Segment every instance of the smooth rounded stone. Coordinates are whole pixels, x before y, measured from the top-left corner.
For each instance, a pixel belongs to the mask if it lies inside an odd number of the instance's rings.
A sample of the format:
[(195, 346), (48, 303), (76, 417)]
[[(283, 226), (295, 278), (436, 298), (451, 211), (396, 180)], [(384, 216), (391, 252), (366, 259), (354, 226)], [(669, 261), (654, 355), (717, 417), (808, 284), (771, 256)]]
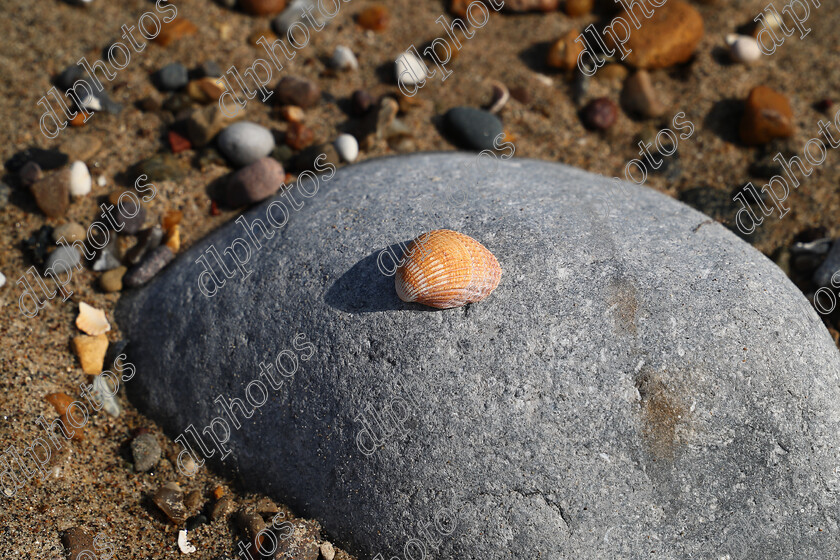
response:
[(318, 104), (321, 97), (321, 93), (320, 89), (316, 83), (310, 80), (303, 78), (291, 76), (284, 76), (278, 83), (274, 91), (276, 95), (276, 103), (279, 105), (294, 105), (306, 109), (310, 108)]
[(607, 97), (602, 97), (593, 100), (582, 109), (581, 114), (584, 126), (591, 130), (606, 130), (615, 123), (618, 113), (618, 109), (615, 103)]
[(150, 252), (140, 264), (133, 267), (123, 276), (123, 286), (130, 288), (135, 288), (147, 283), (170, 262), (174, 259), (174, 254), (165, 244)]
[(551, 45), (546, 56), (546, 64), (550, 67), (568, 71), (576, 68), (578, 56), (583, 50), (583, 46), (576, 39), (580, 36), (580, 32), (576, 29), (571, 29)]
[(52, 218), (63, 216), (69, 206), (70, 200), (69, 186), (70, 180), (70, 174), (69, 169), (62, 169), (62, 170), (50, 173), (40, 179), (30, 186), (30, 190), (32, 193), (38, 206), (45, 215)]
[[(311, 28), (314, 22), (318, 24), (323, 23), (325, 20), (318, 8), (315, 0), (292, 0), (287, 6), (284, 11), (272, 20), (272, 28), (280, 37), (287, 37), (288, 32), (293, 24), (299, 22)], [(305, 12), (311, 14), (312, 18), (303, 18), (301, 14)]]
[(451, 136), (453, 141), (461, 147), (478, 151), (485, 150), (495, 150), (494, 139), (504, 132), (502, 124), (498, 117), (486, 111), (470, 107), (456, 107), (448, 111), (444, 116), (447, 131)]
[(594, 4), (594, 0), (566, 0), (564, 7), (565, 14), (571, 17), (580, 17), (588, 14), (593, 10)]
[(648, 118), (658, 117), (664, 114), (666, 110), (665, 106), (658, 98), (655, 90), (652, 84), (650, 74), (644, 70), (640, 70), (630, 75), (625, 81), (621, 95), (621, 104), (629, 113), (638, 115)]
[(365, 115), (375, 103), (375, 99), (368, 91), (359, 89), (354, 91), (351, 97), (352, 108), (354, 113), (358, 116)]
[(69, 189), (70, 195), (75, 196), (85, 196), (91, 192), (92, 184), (92, 179), (89, 171), (85, 163), (81, 161), (76, 161), (70, 166)]
[(223, 130), (217, 138), (217, 145), (222, 155), (234, 166), (243, 167), (269, 155), (275, 146), (274, 138), (270, 130), (255, 123), (245, 121), (234, 123)]
[(124, 266), (119, 266), (104, 273), (99, 279), (100, 287), (106, 292), (112, 293), (121, 291), (123, 287), (122, 280), (128, 268)]
[[(193, 245), (151, 285), (121, 298), (115, 317), (132, 341), (126, 352), (138, 373), (127, 387), (130, 400), (171, 434), (180, 434), (191, 424), (199, 430), (220, 414), (216, 397), (247, 399), (246, 386), (284, 350), (299, 356), (299, 368), (249, 420), (236, 412), (241, 429), (232, 429), (224, 472), (235, 473), (243, 488), (266, 494), (319, 521), (336, 544), (363, 557), (401, 555), (410, 539), (427, 539), (420, 528), (458, 516), (448, 537), (432, 530), (436, 558), (640, 558), (654, 555), (663, 558), (747, 557), (750, 550), (764, 550), (773, 558), (829, 558), (840, 546), (835, 524), (840, 438), (840, 357), (831, 337), (800, 291), (773, 262), (706, 216), (652, 189), (623, 183), (628, 195), (616, 195), (610, 179), (558, 164), (517, 158), (500, 162), (494, 174), (477, 171), (474, 154), (445, 153), (390, 157), (344, 167), (295, 213), (246, 265), (251, 275), (228, 279), (216, 297), (204, 297), (198, 283), (203, 267), (195, 262), (211, 245), (220, 250), (246, 235), (239, 223), (228, 223)], [(398, 300), (393, 278), (378, 271), (379, 252), (437, 226), (470, 234), (495, 254), (503, 269), (500, 285), (486, 301), (440, 312)], [(265, 218), (270, 199), (242, 215), (248, 223)], [(618, 217), (602, 218), (605, 198)], [(217, 452), (208, 465), (221, 470)]]
[(61, 245), (49, 254), (45, 262), (45, 269), (53, 270), (58, 274), (65, 275), (69, 272), (75, 272), (77, 267), (81, 262), (81, 257), (79, 253), (73, 246)]
[(358, 60), (350, 48), (341, 45), (336, 47), (330, 59), (330, 66), (336, 70), (343, 71), (357, 70), (359, 66)]
[(202, 63), (196, 70), (197, 73), (196, 78), (206, 78), (204, 77), (217, 78), (223, 76), (223, 71), (219, 64), (214, 61), (210, 60)]
[(358, 142), (355, 137), (349, 134), (343, 133), (338, 136), (334, 142), (334, 145), (338, 153), (343, 160), (349, 163), (354, 162), (358, 156), (359, 152), (359, 147)]
[[(629, 37), (624, 44), (623, 51), (629, 51), (623, 62), (637, 68), (651, 69), (664, 68), (685, 62), (691, 58), (704, 34), (703, 18), (695, 8), (682, 0), (669, 0), (661, 6), (652, 9), (653, 15), (648, 20), (641, 15), (631, 15), (623, 9), (616, 18), (622, 18), (631, 29)], [(607, 34), (605, 40), (609, 49), (618, 49), (612, 34)], [(641, 26), (637, 29), (632, 22), (637, 18), (641, 18)], [(620, 29), (623, 22), (616, 20), (614, 29)]]
[(149, 471), (157, 465), (161, 455), (161, 448), (157, 439), (152, 433), (142, 433), (133, 439), (130, 444), (132, 455), (134, 459), (134, 467), (137, 472), (144, 472)]
[(407, 50), (399, 56), (395, 61), (395, 77), (398, 83), (402, 83), (410, 86), (421, 82), (425, 77), (427, 73), (427, 69), (424, 62), (419, 58)]
[(1, 272), (0, 273), (0, 288), (2, 288), (6, 283), (6, 279), (5, 275)]
[(734, 34), (729, 34), (726, 38), (726, 42), (729, 47), (729, 52), (733, 61), (748, 65), (755, 63), (761, 58), (762, 54), (757, 42), (753, 37)]
[(273, 195), (284, 184), (285, 174), (283, 166), (275, 159), (265, 156), (248, 166), (237, 171), (229, 180), (225, 189), (225, 202), (228, 206), (235, 207), (252, 204)]
[(174, 525), (181, 525), (187, 520), (187, 510), (183, 502), (184, 495), (182, 490), (175, 483), (168, 483), (160, 487), (153, 496), (152, 500), (157, 506), (169, 519)]
[(833, 286), (831, 281), (834, 274), (840, 271), (840, 243), (835, 241), (822, 264), (817, 269), (814, 273), (812, 279), (813, 283), (819, 287), (824, 287), (835, 288), (840, 286), (840, 278), (836, 279)]
[(765, 144), (777, 138), (784, 138), (794, 135), (794, 125), (792, 109), (788, 97), (766, 86), (760, 85), (752, 89), (748, 95), (739, 128), (740, 139), (747, 145), (758, 145)]
[(184, 87), (189, 83), (188, 70), (182, 63), (174, 62), (163, 67), (154, 74), (153, 81), (158, 88), (163, 91), (174, 91)]

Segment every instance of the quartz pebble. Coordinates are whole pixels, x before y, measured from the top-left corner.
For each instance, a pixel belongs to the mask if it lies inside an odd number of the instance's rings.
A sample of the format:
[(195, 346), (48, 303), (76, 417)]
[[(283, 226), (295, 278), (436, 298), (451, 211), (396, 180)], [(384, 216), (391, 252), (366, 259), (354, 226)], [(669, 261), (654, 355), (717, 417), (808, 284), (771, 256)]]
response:
[(305, 109), (313, 107), (320, 101), (321, 93), (320, 89), (316, 83), (307, 79), (291, 76), (287, 76), (280, 80), (274, 90), (277, 97), (276, 102), (281, 105), (295, 105)]
[(790, 137), (794, 131), (792, 108), (786, 96), (764, 85), (753, 88), (749, 93), (740, 125), (739, 131), (741, 140), (747, 145), (758, 145), (765, 144), (776, 138)]
[(149, 471), (155, 467), (159, 461), (161, 454), (161, 448), (157, 439), (153, 434), (146, 432), (135, 437), (130, 444), (132, 455), (134, 459), (134, 467), (137, 472), (144, 472)]
[[(690, 59), (704, 34), (704, 28), (702, 16), (695, 8), (681, 0), (669, 0), (664, 5), (654, 8), (652, 18), (644, 19), (640, 28), (633, 28), (623, 48), (629, 54), (622, 60), (631, 66), (648, 69), (664, 68), (685, 62)], [(636, 17), (624, 10), (616, 17), (620, 17), (631, 26)], [(606, 35), (606, 44), (611, 49), (621, 48), (615, 44), (612, 33)], [(622, 25), (617, 19), (612, 21), (616, 23), (616, 30)]]
[(153, 77), (153, 81), (158, 88), (163, 91), (174, 91), (182, 88), (187, 85), (189, 81), (187, 68), (182, 64), (178, 62), (173, 62), (158, 70)]
[(498, 117), (486, 111), (470, 107), (455, 107), (447, 112), (444, 117), (446, 128), (455, 143), (466, 148), (479, 151), (495, 149), (494, 140), (503, 133), (502, 124)]
[(105, 356), (108, 346), (108, 340), (106, 334), (96, 335), (97, 336), (80, 335), (73, 338), (73, 346), (83, 371), (89, 375), (97, 375), (102, 373)]
[(76, 267), (81, 265), (81, 257), (76, 249), (71, 246), (62, 245), (58, 247), (48, 255), (45, 265), (45, 269), (53, 271), (56, 274), (63, 276), (68, 274), (72, 274), (76, 271)]
[(64, 169), (46, 175), (35, 183), (31, 185), (30, 189), (35, 199), (37, 205), (46, 216), (54, 218), (63, 216), (68, 208), (70, 199), (69, 187), (70, 177), (70, 173), (68, 169)]
[(334, 560), (336, 554), (334, 548), (332, 544), (328, 542), (322, 542), (319, 548), (320, 555), (323, 560)]
[(110, 415), (115, 418), (120, 416), (121, 408), (114, 395), (115, 395), (119, 387), (112, 386), (113, 381), (109, 381), (109, 376), (104, 376), (100, 374), (94, 377), (93, 384), (93, 392), (102, 404), (104, 410)]
[(72, 196), (83, 196), (91, 193), (92, 183), (92, 179), (89, 170), (83, 161), (76, 161), (70, 166), (69, 187), (69, 191)]
[(726, 36), (726, 41), (729, 47), (729, 52), (732, 59), (736, 62), (749, 65), (754, 63), (760, 59), (762, 55), (761, 51), (757, 42), (753, 37), (735, 34), (731, 34)]
[(154, 502), (173, 524), (180, 525), (186, 521), (187, 517), (187, 511), (183, 501), (183, 493), (179, 486), (175, 483), (167, 483), (156, 491), (152, 499)]
[(122, 279), (127, 270), (126, 266), (120, 266), (102, 274), (99, 280), (100, 286), (104, 291), (110, 293), (122, 291)]
[(124, 286), (131, 288), (138, 287), (148, 282), (170, 262), (174, 259), (174, 254), (167, 246), (163, 245), (154, 250), (145, 257), (144, 261), (127, 272), (123, 279)]
[(345, 133), (339, 135), (336, 139), (334, 143), (336, 149), (341, 158), (348, 163), (352, 163), (358, 157), (359, 149), (358, 143), (354, 136)]
[(243, 167), (269, 155), (275, 146), (274, 138), (270, 130), (253, 122), (237, 122), (224, 129), (217, 138), (217, 146), (224, 157), (234, 166)]
[(423, 61), (410, 52), (406, 51), (399, 56), (395, 62), (396, 82), (411, 86), (421, 82), (426, 77), (427, 69)]
[(330, 64), (335, 70), (345, 71), (356, 70), (360, 67), (356, 57), (353, 53), (352, 50), (344, 46), (337, 46), (334, 51), (330, 60)]
[[(289, 31), (294, 24), (301, 23), (309, 27), (320, 24), (325, 20), (317, 6), (315, 0), (292, 0), (288, 5), (288, 7), (272, 21), (272, 27), (279, 36), (287, 37)], [(303, 18), (301, 17), (304, 12), (309, 14), (313, 17)]]
[(593, 100), (583, 108), (582, 113), (583, 122), (586, 127), (593, 130), (605, 130), (612, 126), (617, 117), (618, 111), (614, 102), (604, 96)]
[(283, 166), (273, 158), (267, 157), (258, 160), (250, 165), (239, 170), (229, 179), (225, 189), (225, 203), (231, 207), (237, 207), (258, 202), (272, 195), (283, 185), (285, 174)]
[(647, 118), (651, 118), (660, 116), (665, 113), (666, 108), (658, 99), (650, 78), (650, 74), (644, 70), (639, 70), (631, 75), (625, 80), (621, 96), (621, 102), (624, 107), (629, 113), (640, 115)]

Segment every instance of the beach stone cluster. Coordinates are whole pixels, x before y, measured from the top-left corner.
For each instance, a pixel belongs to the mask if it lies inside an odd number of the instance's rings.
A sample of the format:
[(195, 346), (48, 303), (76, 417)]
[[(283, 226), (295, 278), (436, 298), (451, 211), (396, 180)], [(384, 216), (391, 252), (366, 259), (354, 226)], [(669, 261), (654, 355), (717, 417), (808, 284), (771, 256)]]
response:
[[(554, 163), (520, 160), (501, 162), (496, 173), (479, 178), (469, 166), (475, 155), (429, 154), (370, 161), (340, 170), (249, 263), (254, 275), (228, 285), (223, 295), (207, 299), (198, 291), (196, 259), (210, 246), (223, 247), (244, 234), (239, 224), (229, 223), (194, 245), (145, 288), (124, 296), (116, 314), (138, 374), (128, 387), (130, 399), (173, 435), (223, 414), (213, 402), (218, 396), (244, 399), (245, 386), (301, 332), (316, 348), (292, 380), (231, 434), (225, 467), (248, 489), (267, 492), (306, 516), (315, 516), (339, 544), (366, 557), (400, 557), (420, 540), (440, 558), (643, 558), (727, 557), (744, 559), (760, 549), (773, 558), (828, 558), (840, 545), (836, 530), (837, 463), (840, 444), (840, 359), (833, 341), (801, 293), (771, 261), (706, 216), (652, 190), (629, 185), (621, 220), (600, 217), (598, 198), (609, 186), (608, 179)], [(465, 308), (437, 311), (399, 301), (392, 278), (378, 271), (379, 252), (414, 237), (430, 225), (454, 229), (474, 237), (495, 254), (503, 270), (501, 284), (488, 299)], [(443, 201), (446, 187), (437, 177), (465, 190), (465, 204), (435, 204), (436, 224), (424, 224), (426, 213), (404, 195)], [(263, 216), (270, 198), (243, 215), (248, 222)], [(398, 419), (382, 433), (370, 417)]]

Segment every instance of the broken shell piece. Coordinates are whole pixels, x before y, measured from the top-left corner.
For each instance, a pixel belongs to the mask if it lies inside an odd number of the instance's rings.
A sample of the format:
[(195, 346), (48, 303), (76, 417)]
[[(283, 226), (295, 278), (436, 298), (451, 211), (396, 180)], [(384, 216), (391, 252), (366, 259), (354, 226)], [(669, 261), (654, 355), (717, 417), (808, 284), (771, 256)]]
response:
[(108, 332), (111, 327), (105, 315), (104, 311), (95, 308), (81, 301), (79, 307), (79, 315), (77, 316), (76, 323), (77, 328), (89, 335), (95, 336)]
[(196, 548), (188, 542), (187, 537), (187, 530), (179, 530), (178, 539), (178, 545), (181, 552), (185, 554), (189, 554), (195, 552)]
[(496, 81), (492, 82), (493, 94), (493, 99), (488, 109), (489, 113), (495, 114), (499, 112), (505, 105), (510, 98), (510, 94), (508, 88), (503, 83)]
[(406, 302), (415, 302), (441, 309), (457, 307), (483, 300), (498, 286), (501, 274), (501, 267), (493, 254), (473, 238), (451, 230), (436, 230), (419, 236), (408, 245), (407, 257), (395, 273), (395, 286), (399, 298)]

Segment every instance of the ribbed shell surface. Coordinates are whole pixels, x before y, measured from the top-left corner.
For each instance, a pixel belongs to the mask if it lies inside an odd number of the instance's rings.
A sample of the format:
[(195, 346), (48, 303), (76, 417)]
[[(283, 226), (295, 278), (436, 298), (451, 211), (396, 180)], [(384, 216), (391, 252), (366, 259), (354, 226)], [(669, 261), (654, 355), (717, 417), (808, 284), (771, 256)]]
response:
[(395, 280), (396, 291), (401, 300), (408, 302), (416, 302), (433, 307), (443, 309), (462, 306), (468, 303), (478, 302), (486, 297), (498, 286), (501, 275), (500, 265), (492, 253), (476, 240), (466, 235), (450, 230), (435, 230), (415, 238), (408, 246), (408, 253), (404, 262), (396, 271)]

